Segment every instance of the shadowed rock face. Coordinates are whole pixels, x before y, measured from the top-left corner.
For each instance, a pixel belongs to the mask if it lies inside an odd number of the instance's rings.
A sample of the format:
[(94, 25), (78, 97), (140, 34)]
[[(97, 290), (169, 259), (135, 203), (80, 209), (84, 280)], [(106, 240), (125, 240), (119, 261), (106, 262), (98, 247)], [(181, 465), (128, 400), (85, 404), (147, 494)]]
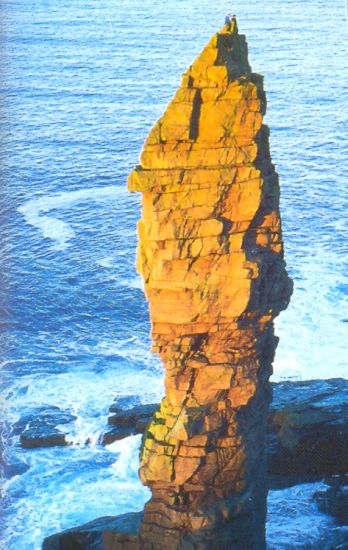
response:
[(234, 23), (214, 36), (184, 75), (181, 86), (147, 138), (138, 167), (128, 177), (129, 190), (143, 192), (142, 218), (139, 223), (138, 269), (144, 280), (152, 324), (153, 351), (160, 355), (165, 369), (165, 396), (144, 437), (141, 457), (140, 478), (152, 490), (152, 499), (147, 503), (140, 534), (142, 547), (169, 550), (179, 548), (247, 548), (261, 550), (264, 546), (264, 525), (266, 509), (265, 452), (265, 422), (271, 394), (269, 378), (277, 341), (273, 328), (273, 319), (289, 302), (292, 286), (285, 269), (280, 222), (278, 177), (271, 162), (268, 141), (268, 128), (261, 123), (266, 103), (262, 76), (252, 73), (248, 63), (246, 42)]

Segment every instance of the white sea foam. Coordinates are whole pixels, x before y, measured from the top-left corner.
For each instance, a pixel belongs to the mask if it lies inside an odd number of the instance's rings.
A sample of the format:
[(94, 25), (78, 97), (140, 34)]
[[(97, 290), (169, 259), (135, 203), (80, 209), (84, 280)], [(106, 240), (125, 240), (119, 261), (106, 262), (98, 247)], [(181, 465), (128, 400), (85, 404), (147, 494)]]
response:
[(128, 280), (129, 281), (126, 281), (127, 286), (128, 286), (131, 288), (135, 288), (144, 291), (144, 284), (143, 279), (139, 276)]
[(151, 352), (149, 347), (135, 335), (129, 338), (121, 341), (110, 342), (112, 341), (100, 341), (97, 347), (98, 354), (103, 355), (107, 357), (111, 357), (115, 356), (123, 358), (130, 362), (146, 364), (147, 367), (153, 367), (156, 372), (161, 372), (162, 368), (159, 358)]
[[(61, 448), (43, 449), (30, 454), (30, 469), (24, 474), (15, 478), (6, 486), (9, 494), (25, 493), (27, 487), (31, 487), (27, 499), (18, 499), (11, 502), (12, 520), (2, 537), (10, 544), (5, 548), (12, 550), (40, 550), (42, 541), (44, 537), (67, 528), (82, 524), (98, 517), (116, 515), (128, 511), (137, 511), (142, 509), (145, 502), (150, 496), (149, 490), (142, 485), (136, 473), (139, 465), (138, 449), (140, 444), (140, 436), (128, 437), (115, 452), (120, 454), (114, 466), (114, 453), (108, 449), (72, 448)], [(26, 526), (25, 532), (22, 527), (24, 521)]]
[[(144, 283), (142, 277), (138, 276), (121, 279), (119, 278), (119, 274), (117, 269), (118, 265), (119, 257), (129, 253), (129, 251), (117, 250), (117, 256), (107, 256), (96, 261), (95, 263), (101, 267), (109, 270), (106, 278), (116, 280), (119, 286), (124, 286), (130, 288), (139, 289), (144, 291)], [(124, 231), (123, 234), (124, 237)]]
[(302, 259), (295, 282), (294, 292), (287, 310), (281, 313), (275, 324), (277, 334), (280, 338), (274, 364), (274, 380), (287, 379), (304, 379), (339, 377), (347, 378), (347, 370), (346, 351), (348, 332), (347, 313), (348, 299), (347, 294), (340, 290), (346, 283), (345, 271), (342, 262), (336, 251), (327, 251), (321, 246), (309, 257)]
[[(145, 403), (159, 401), (163, 393), (163, 382), (156, 369), (139, 371), (119, 366), (117, 370), (112, 368), (100, 373), (80, 369), (72, 372), (50, 375), (50, 383), (41, 375), (32, 375), (13, 381), (12, 389), (13, 395), (6, 405), (6, 416), (13, 424), (23, 415), (23, 411), (32, 410), (39, 406), (57, 406), (63, 410), (67, 410), (77, 418), (71, 423), (61, 425), (59, 429), (67, 434), (66, 438), (68, 442), (78, 446), (87, 445), (95, 448), (100, 438), (101, 434), (107, 431), (107, 420), (109, 408), (117, 397), (131, 396), (138, 397)], [(25, 385), (29, 386), (27, 392), (23, 395), (17, 390)]]
[(105, 268), (109, 268), (114, 267), (115, 263), (115, 258), (112, 256), (108, 256), (106, 257), (101, 259), (97, 261), (96, 260), (96, 264), (100, 266)]
[(106, 200), (117, 200), (125, 189), (114, 186), (106, 186), (104, 187), (96, 187), (67, 192), (63, 192), (32, 199), (20, 206), (18, 210), (24, 217), (27, 223), (35, 227), (41, 231), (44, 237), (54, 241), (53, 250), (64, 250), (68, 245), (68, 241), (72, 239), (75, 235), (73, 228), (67, 223), (53, 216), (44, 215), (54, 210), (67, 210), (84, 201), (102, 202)]
[(113, 464), (113, 471), (118, 477), (118, 478), (126, 480), (135, 477), (138, 481), (139, 455), (139, 451), (142, 439), (142, 435), (138, 434), (115, 442), (107, 447), (109, 448), (107, 449), (119, 454), (117, 461)]

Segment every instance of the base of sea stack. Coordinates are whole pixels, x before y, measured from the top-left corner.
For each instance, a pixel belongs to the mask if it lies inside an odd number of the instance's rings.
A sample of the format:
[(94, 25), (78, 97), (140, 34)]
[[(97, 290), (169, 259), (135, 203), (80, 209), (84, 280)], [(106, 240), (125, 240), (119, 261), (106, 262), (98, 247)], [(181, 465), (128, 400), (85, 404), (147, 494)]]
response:
[(112, 550), (119, 549), (136, 550), (140, 548), (139, 538), (138, 535), (143, 517), (143, 512), (129, 513), (114, 517), (107, 517), (99, 518), (81, 526), (73, 528), (51, 536), (45, 539), (43, 543), (42, 550)]
[[(204, 550), (263, 550), (265, 546), (264, 522), (260, 523), (260, 514), (254, 514), (257, 503), (246, 496), (246, 500), (241, 506), (243, 511), (225, 521), (222, 516), (223, 511), (234, 506), (235, 502), (224, 502), (225, 507), (221, 506), (211, 511), (220, 517), (220, 521), (214, 522), (208, 527), (191, 532), (183, 532), (165, 525), (165, 518), (162, 525), (144, 521), (144, 512), (129, 513), (114, 517), (105, 517), (97, 519), (86, 524), (51, 536), (44, 540), (42, 550)], [(149, 513), (148, 507), (152, 508), (154, 504), (151, 499), (145, 508), (145, 515)], [(251, 526), (251, 518), (255, 519), (255, 524)]]

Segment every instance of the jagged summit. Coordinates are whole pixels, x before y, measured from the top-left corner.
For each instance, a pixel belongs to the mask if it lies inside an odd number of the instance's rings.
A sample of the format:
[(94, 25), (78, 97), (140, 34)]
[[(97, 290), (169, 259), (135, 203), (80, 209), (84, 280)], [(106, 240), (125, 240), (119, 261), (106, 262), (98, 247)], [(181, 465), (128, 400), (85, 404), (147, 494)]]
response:
[(184, 75), (182, 86), (194, 87), (212, 87), (221, 86), (242, 76), (249, 76), (251, 73), (251, 68), (248, 61), (248, 50), (245, 35), (239, 34), (236, 21), (233, 21), (230, 26), (226, 25), (216, 34), (212, 38)]
[(236, 24), (234, 20), (229, 28), (227, 24), (217, 33), (211, 39), (183, 76), (181, 85), (161, 117), (153, 127), (145, 143), (140, 160), (140, 165), (129, 175), (128, 184), (130, 191), (148, 191), (166, 187), (188, 184), (188, 178), (170, 177), (163, 171), (178, 169), (191, 169), (201, 165), (218, 168), (222, 165), (234, 166), (255, 159), (256, 149), (255, 141), (262, 124), (262, 116), (265, 111), (265, 99), (262, 76), (252, 73), (248, 60), (246, 37), (238, 33)]

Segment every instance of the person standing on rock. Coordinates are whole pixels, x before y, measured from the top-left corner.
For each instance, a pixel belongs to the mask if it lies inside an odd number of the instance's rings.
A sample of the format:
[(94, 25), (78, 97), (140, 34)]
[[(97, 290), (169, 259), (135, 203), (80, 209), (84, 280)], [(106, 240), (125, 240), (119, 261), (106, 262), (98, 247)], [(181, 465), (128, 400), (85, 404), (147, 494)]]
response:
[(230, 28), (231, 24), (230, 14), (227, 14), (225, 18), (225, 25), (229, 26), (227, 27)]
[(235, 33), (239, 32), (238, 31), (237, 23), (237, 19), (235, 14), (233, 14), (231, 20), (231, 30)]

